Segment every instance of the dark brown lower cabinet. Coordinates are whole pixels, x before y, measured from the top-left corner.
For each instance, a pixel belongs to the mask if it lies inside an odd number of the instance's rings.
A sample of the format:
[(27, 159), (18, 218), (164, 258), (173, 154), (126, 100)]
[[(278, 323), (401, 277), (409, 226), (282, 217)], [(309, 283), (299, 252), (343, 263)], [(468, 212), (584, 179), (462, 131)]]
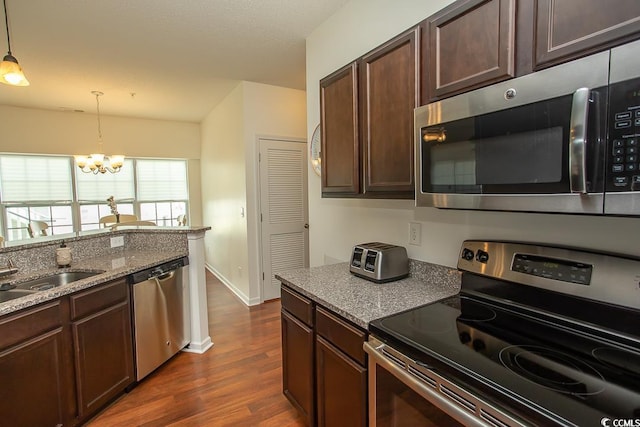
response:
[(367, 370), (355, 362), (319, 335), (316, 340), (318, 426), (337, 427), (342, 426), (346, 427), (367, 426)]
[(38, 427), (52, 427), (73, 425), (75, 408), (73, 402), (74, 388), (68, 353), (69, 341), (62, 324), (62, 305), (59, 300), (30, 309), (2, 317), (0, 323), (0, 424), (9, 426)]
[(308, 426), (314, 424), (314, 395), (313, 330), (284, 310), (281, 313), (282, 325), (282, 346), (283, 368), (283, 393), (305, 418)]
[(125, 280), (118, 280), (71, 296), (72, 330), (74, 349), (79, 419), (83, 420), (94, 414), (109, 401), (123, 392), (134, 380), (130, 307), (128, 286)]
[(355, 427), (367, 425), (367, 382), (366, 355), (363, 349), (363, 344), (368, 332), (345, 320), (331, 311), (317, 305), (308, 298), (282, 285), (281, 301), (283, 377), (283, 393), (305, 418), (307, 425), (332, 427), (336, 426)]
[(96, 286), (60, 299), (0, 317), (0, 425), (27, 427), (64, 427), (82, 424), (134, 382), (131, 318), (128, 283), (123, 279)]

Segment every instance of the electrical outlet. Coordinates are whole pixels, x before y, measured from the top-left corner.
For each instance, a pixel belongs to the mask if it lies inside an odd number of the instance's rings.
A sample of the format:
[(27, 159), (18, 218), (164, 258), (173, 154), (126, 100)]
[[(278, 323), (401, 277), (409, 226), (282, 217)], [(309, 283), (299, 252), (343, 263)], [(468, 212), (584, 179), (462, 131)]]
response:
[(418, 246), (421, 245), (421, 223), (411, 222), (409, 224), (409, 244), (416, 245)]
[(124, 236), (118, 236), (114, 237), (111, 237), (110, 241), (110, 245), (112, 249), (113, 248), (124, 246)]

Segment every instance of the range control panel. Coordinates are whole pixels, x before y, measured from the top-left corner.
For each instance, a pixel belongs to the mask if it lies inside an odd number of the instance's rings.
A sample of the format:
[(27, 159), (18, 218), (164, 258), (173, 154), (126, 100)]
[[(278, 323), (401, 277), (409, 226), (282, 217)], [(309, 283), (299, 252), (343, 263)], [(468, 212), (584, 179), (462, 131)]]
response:
[[(467, 247), (463, 246), (460, 255), (460, 259), (471, 263), (464, 269), (481, 273), (486, 273), (487, 269), (496, 268), (503, 270), (506, 268), (514, 272), (554, 280), (584, 285), (590, 285), (593, 267), (589, 264), (563, 259), (524, 253), (514, 253), (510, 259), (499, 256), (497, 260), (490, 256), (488, 247), (474, 248), (470, 245)], [(458, 267), (461, 268), (460, 262)]]
[(526, 285), (593, 300), (615, 304), (640, 310), (640, 256), (600, 253), (585, 249), (551, 246), (522, 242), (466, 240), (462, 244), (458, 257), (457, 267), (462, 273), (462, 292), (475, 292), (482, 288), (491, 289), (495, 284), (490, 281), (466, 281), (465, 277), (481, 276), (500, 280), (512, 286)]
[(522, 273), (545, 278), (585, 285), (590, 285), (591, 277), (593, 267), (587, 264), (533, 255), (518, 253), (514, 255), (511, 270)]
[(607, 157), (607, 168), (606, 191), (640, 191), (640, 165), (638, 153), (640, 146), (640, 79), (635, 79), (613, 84), (610, 88), (609, 142)]

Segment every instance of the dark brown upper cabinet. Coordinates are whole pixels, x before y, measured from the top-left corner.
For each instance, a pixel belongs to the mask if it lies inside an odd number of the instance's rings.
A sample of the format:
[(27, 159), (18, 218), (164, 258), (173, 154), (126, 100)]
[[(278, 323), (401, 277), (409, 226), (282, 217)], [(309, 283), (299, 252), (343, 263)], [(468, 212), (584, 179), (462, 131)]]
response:
[(341, 194), (346, 195), (357, 195), (360, 191), (360, 164), (358, 121), (357, 64), (353, 62), (320, 81), (322, 177), (322, 189), (323, 195)]
[(534, 68), (538, 69), (557, 64), (608, 48), (636, 38), (640, 32), (640, 0), (564, 0), (560, 1), (548, 0), (538, 0), (535, 18), (535, 51)]
[(419, 35), (420, 29), (416, 27), (361, 58), (359, 65), (361, 104), (361, 136), (364, 164), (364, 194), (386, 194), (393, 193), (395, 197), (414, 198), (413, 111), (419, 104)]
[(422, 25), (426, 28), (427, 38), (424, 44), (425, 67), (427, 71), (427, 87), (423, 96), (424, 100), (430, 101), (439, 99), (514, 77), (515, 73), (515, 40), (516, 0), (467, 0), (456, 2), (428, 18)]
[(322, 148), (322, 195), (328, 197), (414, 198), (413, 124), (413, 110), (419, 105), (420, 83), (419, 39), (420, 29), (416, 27), (402, 34), (320, 81)]

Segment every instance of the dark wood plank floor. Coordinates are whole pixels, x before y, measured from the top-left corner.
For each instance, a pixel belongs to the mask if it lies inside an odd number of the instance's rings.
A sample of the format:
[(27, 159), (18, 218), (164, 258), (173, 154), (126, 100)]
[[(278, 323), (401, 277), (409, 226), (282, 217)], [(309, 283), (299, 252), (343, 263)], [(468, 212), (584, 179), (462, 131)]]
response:
[(142, 381), (136, 388), (113, 404), (88, 423), (89, 427), (115, 426), (304, 426), (302, 420), (283, 395), (281, 381), (281, 356), (280, 301), (275, 301), (248, 308), (211, 274), (207, 271), (207, 291), (210, 335), (215, 346), (202, 355), (181, 352), (158, 370)]

